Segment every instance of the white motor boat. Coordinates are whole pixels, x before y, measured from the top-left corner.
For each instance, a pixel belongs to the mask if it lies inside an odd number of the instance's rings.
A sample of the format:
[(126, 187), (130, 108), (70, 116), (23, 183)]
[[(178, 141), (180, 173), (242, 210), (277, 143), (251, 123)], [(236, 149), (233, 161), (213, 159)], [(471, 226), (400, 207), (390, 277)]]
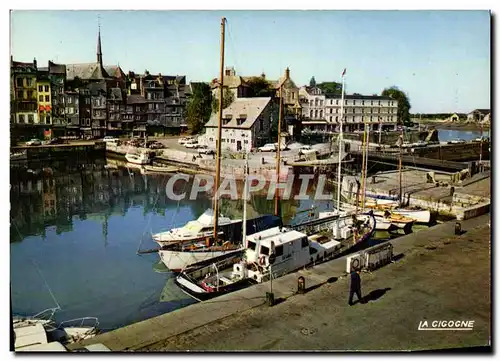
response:
[[(194, 241), (204, 241), (206, 237), (212, 237), (213, 233), (214, 213), (212, 209), (207, 209), (198, 219), (188, 222), (182, 227), (172, 229), (168, 231), (164, 231), (152, 235), (153, 240), (161, 247), (173, 244)], [(220, 214), (218, 222), (219, 226), (222, 226), (241, 222), (241, 219), (233, 220)], [(218, 234), (222, 234), (222, 232), (218, 232)]]
[(127, 162), (134, 164), (141, 165), (145, 165), (150, 163), (151, 161), (151, 157), (150, 153), (146, 151), (141, 151), (143, 152), (134, 152), (130, 153), (130, 152), (125, 155)]
[(374, 233), (376, 220), (373, 216), (360, 224), (355, 224), (358, 220), (354, 217), (349, 216), (336, 219), (329, 223), (333, 237), (318, 237), (304, 233), (294, 229), (283, 227), (276, 227), (248, 236), (243, 252), (235, 253), (216, 262), (183, 271), (176, 279), (176, 283), (185, 293), (198, 300), (205, 300), (246, 287), (252, 284), (264, 282), (272, 278), (274, 279), (333, 256), (336, 251), (340, 251), (343, 246), (351, 247), (368, 239)]

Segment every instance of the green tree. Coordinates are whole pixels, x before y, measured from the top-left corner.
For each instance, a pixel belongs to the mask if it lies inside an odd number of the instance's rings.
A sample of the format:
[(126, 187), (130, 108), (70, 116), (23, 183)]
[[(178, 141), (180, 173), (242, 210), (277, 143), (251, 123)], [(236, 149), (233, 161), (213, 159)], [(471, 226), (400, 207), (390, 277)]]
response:
[(324, 82), (317, 85), (325, 94), (341, 95), (342, 89), (342, 85), (341, 83), (333, 82)]
[(405, 93), (396, 86), (392, 86), (392, 87), (384, 89), (382, 92), (382, 96), (388, 96), (398, 101), (398, 107), (397, 111), (398, 121), (399, 124), (410, 125), (412, 124), (410, 117), (410, 112), (411, 106), (409, 98)]
[(311, 87), (315, 87), (316, 85), (316, 81), (314, 76), (312, 76), (312, 78), (310, 80), (309, 86)]
[[(234, 100), (234, 95), (228, 88), (224, 88), (223, 93), (222, 109), (226, 109)], [(212, 98), (212, 110), (214, 113), (218, 112), (219, 107), (218, 104), (219, 104), (218, 97), (218, 93), (217, 91), (217, 96), (213, 97)]]
[(250, 89), (250, 97), (270, 97), (274, 96), (275, 91), (272, 87), (270, 83), (264, 78), (260, 77), (251, 77), (246, 83), (249, 85)]
[(212, 109), (211, 105), (212, 99), (211, 91), (209, 85), (205, 83), (192, 83), (192, 93), (186, 105), (186, 119), (190, 133), (193, 134), (199, 133), (203, 128), (204, 124), (209, 120)]

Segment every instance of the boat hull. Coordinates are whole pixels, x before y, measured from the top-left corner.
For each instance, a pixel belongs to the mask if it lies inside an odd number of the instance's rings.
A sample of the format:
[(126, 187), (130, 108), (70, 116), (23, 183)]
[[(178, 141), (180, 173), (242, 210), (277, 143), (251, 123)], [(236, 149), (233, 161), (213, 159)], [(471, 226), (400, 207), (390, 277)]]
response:
[(158, 250), (158, 253), (162, 261), (168, 269), (174, 272), (180, 272), (187, 267), (200, 263), (209, 261), (209, 260), (227, 255), (227, 256), (241, 252), (241, 249), (237, 249), (222, 251), (216, 251), (208, 249), (207, 250), (193, 251)]
[(400, 209), (396, 209), (391, 211), (392, 213), (410, 218), (414, 220), (415, 222), (420, 223), (430, 223), (431, 217), (431, 212), (428, 210), (412, 210)]

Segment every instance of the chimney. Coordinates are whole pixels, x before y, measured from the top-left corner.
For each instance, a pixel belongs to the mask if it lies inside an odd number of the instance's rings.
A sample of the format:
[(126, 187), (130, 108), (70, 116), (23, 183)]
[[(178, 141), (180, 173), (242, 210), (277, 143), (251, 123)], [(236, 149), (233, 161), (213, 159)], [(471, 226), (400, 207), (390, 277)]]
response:
[(36, 70), (37, 67), (37, 62), (35, 57), (33, 60), (33, 65)]
[(289, 79), (290, 77), (290, 71), (288, 67), (287, 67), (285, 71), (285, 79)]
[(266, 77), (264, 72), (262, 72), (261, 77), (263, 79), (267, 78)]

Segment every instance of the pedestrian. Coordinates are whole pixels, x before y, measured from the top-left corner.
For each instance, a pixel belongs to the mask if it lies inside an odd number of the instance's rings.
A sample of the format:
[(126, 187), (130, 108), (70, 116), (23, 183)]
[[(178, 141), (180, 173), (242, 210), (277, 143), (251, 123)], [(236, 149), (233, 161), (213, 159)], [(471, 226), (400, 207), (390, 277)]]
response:
[(360, 269), (358, 268), (354, 268), (351, 273), (349, 301), (349, 305), (351, 306), (355, 303), (353, 303), (353, 297), (355, 293), (357, 297), (359, 302), (362, 303), (361, 288)]

